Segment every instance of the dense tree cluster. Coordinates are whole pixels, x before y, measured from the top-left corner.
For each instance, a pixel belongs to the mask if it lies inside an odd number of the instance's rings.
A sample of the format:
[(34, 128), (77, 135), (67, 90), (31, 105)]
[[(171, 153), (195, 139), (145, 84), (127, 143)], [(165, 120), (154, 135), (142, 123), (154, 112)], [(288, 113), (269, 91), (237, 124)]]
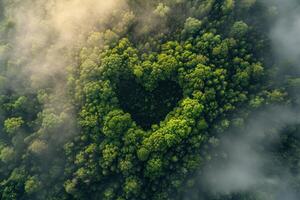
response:
[[(30, 58), (14, 58), (9, 38), (14, 36), (14, 22), (9, 20), (1, 11), (14, 6), (10, 1), (0, 0), (0, 195), (0, 199), (6, 200), (21, 199), (77, 199), (132, 200), (151, 199), (155, 200), (182, 199), (186, 188), (192, 188), (196, 183), (194, 175), (211, 157), (209, 150), (213, 140), (230, 127), (241, 127), (251, 111), (260, 109), (267, 105), (285, 102), (296, 105), (296, 98), (287, 94), (300, 86), (297, 77), (289, 77), (285, 87), (280, 87), (272, 81), (274, 69), (269, 61), (270, 55), (266, 28), (264, 24), (267, 19), (267, 8), (254, 0), (163, 0), (157, 1), (127, 0), (128, 8), (112, 17), (105, 27), (97, 28), (87, 36), (86, 41), (77, 48), (72, 50), (72, 61), (63, 80), (65, 85), (60, 94), (53, 92), (55, 80), (37, 88), (31, 87), (29, 77), (18, 73)], [(276, 156), (288, 161), (292, 169), (295, 163), (299, 164), (299, 140), (291, 130), (276, 147)], [(255, 199), (252, 194), (234, 194), (221, 199)], [(118, 21), (117, 15), (122, 15), (122, 20)], [(260, 13), (252, 16), (253, 12)]]

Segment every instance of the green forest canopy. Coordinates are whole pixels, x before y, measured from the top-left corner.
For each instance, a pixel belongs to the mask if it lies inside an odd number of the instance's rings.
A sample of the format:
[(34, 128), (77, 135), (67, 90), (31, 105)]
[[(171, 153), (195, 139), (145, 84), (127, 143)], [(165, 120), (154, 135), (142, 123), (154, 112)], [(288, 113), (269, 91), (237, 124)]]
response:
[[(247, 119), (253, 113), (271, 105), (297, 106), (297, 100), (294, 94), (299, 86), (299, 79), (296, 73), (285, 74), (280, 82), (276, 80), (278, 70), (273, 53), (270, 48), (269, 27), (276, 16), (269, 7), (256, 0), (163, 0), (157, 1), (127, 0), (127, 8), (112, 14), (105, 26), (95, 26), (82, 43), (63, 52), (70, 60), (63, 73), (56, 74), (38, 87), (33, 87), (31, 81), (40, 78), (38, 73), (31, 78), (27, 73), (22, 74), (22, 69), (30, 63), (31, 57), (20, 58), (15, 55), (14, 38), (18, 33), (17, 24), (11, 17), (9, 13), (18, 7), (18, 1), (0, 0), (0, 200), (38, 199), (61, 200), (61, 199), (146, 200), (184, 199), (187, 191), (192, 188), (196, 199), (260, 199), (254, 191), (239, 192), (227, 195), (219, 195), (201, 189), (197, 182), (202, 177), (194, 175), (213, 158), (219, 156), (212, 153), (218, 140), (231, 128), (243, 128)], [(299, 150), (298, 125), (285, 129), (280, 141), (271, 150), (277, 162), (285, 163), (295, 176), (299, 176)], [(298, 192), (300, 182), (295, 178), (290, 185), (291, 190)], [(32, 46), (32, 59), (36, 56), (40, 46)], [(35, 1), (27, 0), (29, 6)], [(117, 22), (118, 16), (122, 16), (122, 20)], [(194, 192), (195, 188), (202, 192)], [(265, 199), (273, 198), (268, 195)], [(277, 169), (266, 169), (272, 171)]]

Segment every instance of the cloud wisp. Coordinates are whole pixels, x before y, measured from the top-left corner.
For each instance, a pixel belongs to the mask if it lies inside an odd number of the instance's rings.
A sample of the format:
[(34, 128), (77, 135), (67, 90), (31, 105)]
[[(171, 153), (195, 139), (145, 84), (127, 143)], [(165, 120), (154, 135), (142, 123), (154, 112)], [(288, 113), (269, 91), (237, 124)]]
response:
[(283, 174), (273, 174), (269, 172), (269, 169), (275, 168), (271, 152), (266, 151), (273, 143), (277, 142), (280, 138), (281, 131), (285, 129), (287, 126), (300, 123), (300, 112), (292, 108), (278, 106), (270, 108), (255, 114), (248, 122), (245, 128), (230, 131), (226, 133), (220, 139), (220, 146), (217, 151), (219, 155), (218, 159), (209, 164), (204, 168), (203, 175), (203, 185), (207, 186), (212, 193), (223, 195), (242, 192), (254, 192), (264, 196), (269, 195), (268, 199), (281, 199), (282, 195), (289, 194), (290, 197), (285, 199), (294, 200), (296, 195), (289, 191), (288, 183), (292, 174), (289, 174), (288, 169), (282, 168), (280, 170)]

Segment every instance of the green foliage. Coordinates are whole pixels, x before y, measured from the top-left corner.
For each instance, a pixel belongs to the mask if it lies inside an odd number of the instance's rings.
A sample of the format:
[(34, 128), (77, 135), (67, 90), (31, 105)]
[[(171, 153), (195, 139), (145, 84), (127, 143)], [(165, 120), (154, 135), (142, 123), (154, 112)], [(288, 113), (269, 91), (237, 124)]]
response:
[(187, 18), (185, 23), (184, 26), (184, 30), (183, 30), (185, 34), (189, 34), (193, 35), (199, 33), (200, 29), (201, 29), (202, 23), (200, 20), (190, 17), (188, 18)]
[(45, 152), (47, 148), (47, 144), (44, 141), (40, 140), (35, 140), (35, 142), (34, 140), (30, 146), (29, 145), (29, 150), (33, 153), (38, 155), (42, 155), (43, 153), (44, 152)]
[(5, 120), (4, 123), (4, 127), (7, 133), (11, 134), (11, 135), (16, 133), (17, 130), (22, 126), (24, 122), (22, 118), (20, 117), (16, 117), (18, 118), (10, 118)]
[(41, 184), (37, 178), (35, 177), (31, 177), (25, 182), (25, 186), (24, 188), (26, 193), (31, 194), (32, 194), (39, 191), (40, 190), (40, 186)]
[(170, 8), (162, 3), (159, 3), (155, 10), (154, 9), (154, 13), (161, 17), (165, 17), (170, 11)]
[(231, 29), (231, 35), (234, 37), (238, 37), (236, 38), (244, 36), (247, 33), (248, 29), (248, 25), (242, 21), (238, 21), (234, 23)]
[[(15, 1), (0, 1), (0, 199), (9, 200), (45, 199), (54, 200), (82, 199), (127, 200), (181, 200), (186, 188), (197, 184), (193, 178), (195, 174), (212, 156), (208, 146), (217, 147), (222, 133), (232, 127), (241, 127), (250, 112), (271, 104), (297, 103), (297, 96), (290, 97), (290, 91), (296, 91), (300, 84), (296, 76), (288, 76), (285, 87), (280, 87), (271, 80), (274, 69), (270, 67), (268, 32), (263, 23), (266, 10), (257, 0), (165, 0), (157, 1), (129, 0), (124, 12), (111, 11), (111, 19), (100, 19), (108, 22), (91, 28), (89, 35), (82, 35), (85, 40), (75, 45), (74, 49), (63, 46), (58, 53), (71, 54), (70, 68), (59, 75), (53, 74), (47, 84), (32, 88), (32, 80), (42, 78), (38, 76), (32, 77), (25, 75), (20, 78), (20, 71), (27, 71), (27, 63), (36, 64), (35, 56), (41, 53), (33, 48), (28, 58), (15, 58), (14, 50), (10, 38), (22, 39), (22, 33), (14, 34), (15, 24), (3, 10), (12, 9), (21, 2)], [(275, 155), (287, 160), (291, 168), (299, 164), (298, 138), (290, 131), (286, 138), (280, 138), (283, 155)], [(232, 194), (219, 199), (256, 199), (255, 195), (243, 194)], [(41, 9), (45, 16), (54, 15), (45, 9)], [(210, 197), (209, 191), (204, 191), (201, 195)], [(54, 34), (53, 39), (59, 39), (59, 35)], [(255, 17), (252, 10), (257, 10)], [(52, 51), (50, 46), (45, 51)], [(26, 3), (37, 3), (30, 0)], [(59, 84), (51, 84), (59, 80)], [(41, 59), (51, 59), (46, 56)], [(14, 86), (19, 85), (18, 90)]]
[(14, 160), (15, 154), (14, 149), (11, 147), (5, 147), (1, 150), (0, 155), (0, 157), (1, 161), (5, 163), (9, 163), (9, 162)]

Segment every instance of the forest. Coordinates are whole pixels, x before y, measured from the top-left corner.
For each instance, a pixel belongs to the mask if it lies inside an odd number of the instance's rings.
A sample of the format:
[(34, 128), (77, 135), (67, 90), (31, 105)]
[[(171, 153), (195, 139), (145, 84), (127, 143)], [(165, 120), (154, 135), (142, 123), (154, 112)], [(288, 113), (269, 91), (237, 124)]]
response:
[(84, 0), (0, 0), (0, 200), (299, 200), (300, 194), (300, 67), (298, 60), (300, 56), (300, 0)]

